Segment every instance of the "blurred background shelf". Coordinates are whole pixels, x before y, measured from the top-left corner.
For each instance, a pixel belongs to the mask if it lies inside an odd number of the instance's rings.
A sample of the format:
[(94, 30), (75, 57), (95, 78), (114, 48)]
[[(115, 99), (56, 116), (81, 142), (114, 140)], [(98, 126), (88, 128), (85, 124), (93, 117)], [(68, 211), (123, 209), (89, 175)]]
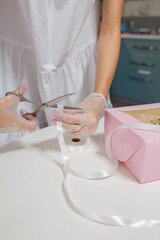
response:
[(110, 92), (112, 102), (114, 106), (123, 106), (140, 104), (160, 102), (160, 0), (125, 0), (124, 5), (121, 28), (121, 39), (122, 37), (120, 54), (116, 72), (112, 84)]

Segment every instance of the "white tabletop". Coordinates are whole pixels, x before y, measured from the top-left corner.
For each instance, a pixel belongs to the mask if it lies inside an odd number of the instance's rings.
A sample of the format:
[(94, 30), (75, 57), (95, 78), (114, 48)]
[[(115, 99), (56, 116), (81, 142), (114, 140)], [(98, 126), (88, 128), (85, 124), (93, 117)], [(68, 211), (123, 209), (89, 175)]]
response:
[(122, 32), (121, 37), (123, 39), (131, 39), (136, 40), (134, 39), (145, 40), (158, 40), (159, 42), (160, 38), (160, 35), (156, 35), (148, 34), (149, 35), (145, 34), (123, 34)]
[[(73, 240), (115, 240), (119, 239), (128, 240), (142, 239), (149, 240), (160, 240), (160, 228), (127, 228), (108, 226), (93, 222), (81, 216), (73, 210), (71, 206), (67, 203), (62, 186), (63, 176), (63, 168), (55, 161), (61, 161), (61, 155), (56, 134), (56, 127), (49, 127), (28, 135), (0, 149), (0, 240), (54, 240), (64, 239)], [(70, 193), (75, 201), (83, 208), (99, 213), (120, 215), (129, 217), (153, 219), (160, 219), (160, 209), (159, 205), (160, 199), (160, 181), (144, 184), (139, 184), (132, 174), (120, 163), (118, 171), (114, 176), (108, 179), (100, 180), (85, 180), (70, 174), (68, 180)], [(71, 161), (71, 166), (78, 170), (89, 172), (110, 168), (111, 165), (105, 153), (103, 138), (103, 121), (102, 121), (97, 132), (91, 137), (90, 146), (86, 151), (70, 153)]]

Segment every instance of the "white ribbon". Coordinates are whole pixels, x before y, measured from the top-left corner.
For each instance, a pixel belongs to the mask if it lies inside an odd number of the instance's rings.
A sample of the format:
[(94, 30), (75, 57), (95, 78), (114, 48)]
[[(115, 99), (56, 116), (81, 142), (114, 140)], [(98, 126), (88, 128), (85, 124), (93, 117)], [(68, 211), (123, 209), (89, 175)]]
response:
[[(139, 227), (160, 227), (160, 220), (151, 220), (143, 219), (129, 218), (120, 216), (112, 215), (107, 215), (99, 214), (83, 209), (76, 204), (72, 198), (68, 190), (67, 183), (67, 178), (69, 173), (71, 172), (75, 174), (80, 177), (88, 179), (99, 179), (109, 177), (116, 173), (117, 168), (118, 166), (118, 162), (116, 158), (114, 156), (111, 149), (110, 144), (110, 140), (113, 133), (115, 131), (122, 128), (128, 128), (144, 130), (158, 132), (160, 132), (160, 127), (150, 124), (144, 124), (140, 123), (132, 124), (128, 124), (122, 125), (114, 129), (108, 136), (106, 142), (106, 148), (108, 155), (108, 156), (113, 163), (113, 168), (108, 170), (93, 173), (85, 174), (72, 169), (70, 169), (70, 161), (68, 152), (67, 147), (65, 143), (63, 134), (62, 123), (58, 121), (57, 125), (58, 139), (62, 154), (65, 173), (63, 184), (66, 192), (67, 196), (75, 210), (81, 214), (83, 216), (93, 221), (103, 224), (117, 226)], [(63, 109), (63, 107), (59, 105), (59, 109)]]

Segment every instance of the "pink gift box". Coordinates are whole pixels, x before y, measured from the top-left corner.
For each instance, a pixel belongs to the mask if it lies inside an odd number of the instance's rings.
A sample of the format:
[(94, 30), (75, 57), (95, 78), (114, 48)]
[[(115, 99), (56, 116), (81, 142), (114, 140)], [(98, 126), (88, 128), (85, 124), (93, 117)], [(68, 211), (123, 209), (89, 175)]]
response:
[[(127, 129), (119, 129), (114, 132), (111, 138), (111, 143), (110, 141), (112, 151), (117, 160), (123, 162), (128, 169), (133, 173), (140, 183), (144, 183), (154, 181), (160, 179), (160, 133), (149, 131), (134, 129), (125, 128)], [(128, 114), (120, 111), (126, 111), (144, 109), (160, 108), (160, 102), (155, 104), (150, 104), (134, 106), (115, 108), (105, 110), (105, 140), (110, 131), (123, 124), (134, 123), (140, 122), (136, 118)]]

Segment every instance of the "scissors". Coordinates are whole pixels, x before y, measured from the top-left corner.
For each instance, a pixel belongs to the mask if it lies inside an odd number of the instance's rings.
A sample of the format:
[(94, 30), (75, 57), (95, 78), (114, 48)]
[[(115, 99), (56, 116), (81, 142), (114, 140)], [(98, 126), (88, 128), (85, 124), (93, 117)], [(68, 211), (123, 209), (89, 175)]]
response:
[[(6, 96), (12, 94), (18, 96), (20, 98), (20, 102), (24, 101), (25, 102), (34, 103), (32, 104), (41, 105), (33, 112), (24, 114), (23, 118), (24, 117), (27, 115), (32, 115), (36, 117), (38, 113), (48, 107), (57, 108), (57, 103), (70, 97), (76, 93), (71, 93), (63, 95), (45, 103), (41, 102), (35, 102), (30, 100), (26, 98), (22, 95), (18, 93), (14, 92), (8, 92), (7, 91)], [(75, 107), (67, 106), (63, 106), (63, 109), (69, 110), (84, 111), (82, 110), (84, 109)]]

